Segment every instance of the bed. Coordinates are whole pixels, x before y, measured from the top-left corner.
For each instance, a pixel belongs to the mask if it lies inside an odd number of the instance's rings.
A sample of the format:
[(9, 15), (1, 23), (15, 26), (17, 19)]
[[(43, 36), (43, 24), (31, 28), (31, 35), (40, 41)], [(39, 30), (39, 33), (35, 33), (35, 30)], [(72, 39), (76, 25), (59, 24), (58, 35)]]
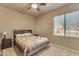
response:
[(32, 55), (42, 49), (46, 47), (48, 47), (49, 43), (48, 38), (44, 37), (43, 37), (32, 35), (32, 30), (14, 30), (14, 44), (18, 46), (21, 50), (22, 51), (23, 51), (25, 56), (28, 56)]

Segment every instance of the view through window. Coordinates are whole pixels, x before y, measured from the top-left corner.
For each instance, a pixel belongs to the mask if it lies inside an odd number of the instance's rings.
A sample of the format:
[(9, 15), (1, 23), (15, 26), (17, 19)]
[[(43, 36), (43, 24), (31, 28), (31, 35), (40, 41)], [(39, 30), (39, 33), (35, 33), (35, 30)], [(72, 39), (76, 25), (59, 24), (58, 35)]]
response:
[(54, 35), (59, 35), (64, 36), (64, 15), (62, 15), (54, 17)]
[(61, 15), (57, 16), (54, 17), (54, 35), (64, 36), (75, 37), (79, 37), (79, 11), (75, 11), (77, 12), (73, 12)]

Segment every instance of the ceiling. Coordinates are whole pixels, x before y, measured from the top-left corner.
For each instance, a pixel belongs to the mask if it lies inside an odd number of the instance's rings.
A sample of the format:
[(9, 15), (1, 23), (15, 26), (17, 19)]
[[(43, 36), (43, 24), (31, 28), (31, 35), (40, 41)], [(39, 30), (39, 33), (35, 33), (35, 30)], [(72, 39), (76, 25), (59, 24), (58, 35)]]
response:
[(39, 6), (40, 10), (40, 11), (35, 10), (37, 9), (28, 9), (29, 5), (29, 3), (0, 3), (0, 7), (1, 6), (15, 10), (23, 13), (32, 15), (37, 16), (41, 15), (49, 11), (53, 10), (57, 8), (59, 8), (65, 5), (68, 5), (65, 3), (50, 3), (49, 6)]

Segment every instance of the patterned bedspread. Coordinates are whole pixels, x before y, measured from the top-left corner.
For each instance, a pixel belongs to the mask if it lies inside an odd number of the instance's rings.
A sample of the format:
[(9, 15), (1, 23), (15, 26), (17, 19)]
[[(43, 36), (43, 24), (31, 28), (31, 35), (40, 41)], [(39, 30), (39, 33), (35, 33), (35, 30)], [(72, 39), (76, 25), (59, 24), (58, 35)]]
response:
[(20, 43), (20, 47), (21, 46), (24, 48), (26, 48), (26, 50), (32, 51), (42, 46), (43, 45), (47, 44), (48, 42), (48, 38), (44, 37), (35, 36), (31, 35), (31, 36), (20, 37), (16, 37), (16, 41), (19, 45)]

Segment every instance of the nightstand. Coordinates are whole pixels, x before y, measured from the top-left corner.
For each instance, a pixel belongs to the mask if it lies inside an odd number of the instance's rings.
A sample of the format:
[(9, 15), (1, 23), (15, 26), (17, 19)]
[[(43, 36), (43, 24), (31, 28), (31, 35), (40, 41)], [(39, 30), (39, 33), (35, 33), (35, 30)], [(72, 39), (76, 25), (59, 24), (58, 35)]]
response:
[(3, 38), (2, 41), (2, 49), (8, 48), (12, 46), (12, 38)]

